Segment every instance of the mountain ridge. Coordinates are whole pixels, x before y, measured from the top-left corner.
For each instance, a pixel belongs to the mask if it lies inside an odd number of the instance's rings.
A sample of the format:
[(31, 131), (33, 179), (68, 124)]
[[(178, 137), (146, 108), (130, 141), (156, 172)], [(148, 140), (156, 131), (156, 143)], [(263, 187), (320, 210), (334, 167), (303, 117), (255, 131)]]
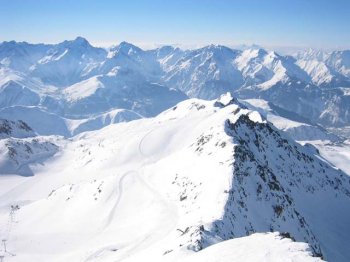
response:
[[(45, 260), (50, 261), (59, 258), (72, 260), (114, 260), (139, 261), (140, 257), (158, 261), (181, 261), (192, 254), (198, 254), (217, 243), (221, 247), (228, 240), (248, 236), (248, 240), (259, 236), (254, 234), (278, 230), (283, 235), (302, 242), (307, 242), (314, 256), (323, 256), (326, 260), (345, 261), (349, 254), (346, 247), (349, 237), (347, 223), (350, 216), (350, 177), (321, 157), (316, 151), (295, 142), (288, 136), (276, 128), (259, 113), (243, 105), (235, 98), (228, 94), (217, 100), (190, 99), (179, 103), (153, 118), (145, 118), (108, 126), (96, 131), (82, 133), (70, 139), (51, 138), (58, 146), (51, 145), (54, 155), (42, 165), (34, 162), (28, 165), (33, 175), (25, 184), (19, 176), (11, 189), (4, 190), (0, 197), (3, 204), (0, 208), (0, 224), (6, 223), (10, 206), (20, 206), (15, 212), (17, 221), (7, 240), (8, 248), (16, 252), (17, 261), (30, 260), (45, 251)], [(49, 244), (52, 234), (56, 235), (54, 248)], [(33, 137), (45, 142), (49, 137)], [(292, 254), (288, 252), (283, 255), (287, 258)]]
[[(232, 92), (240, 98), (256, 98), (260, 97), (288, 110), (303, 114), (312, 121), (328, 127), (350, 125), (350, 95), (350, 62), (349, 51), (320, 52), (308, 51), (291, 56), (286, 56), (254, 46), (249, 49), (238, 50), (219, 45), (212, 45), (192, 50), (183, 50), (169, 46), (148, 50), (144, 50), (130, 43), (124, 42), (108, 50), (94, 47), (84, 38), (79, 37), (74, 40), (62, 42), (58, 44), (29, 44), (25, 42), (4, 42), (0, 44), (0, 67), (9, 70), (25, 79), (20, 84), (28, 89), (27, 83), (35, 81), (40, 89), (57, 90), (44, 96), (62, 108), (52, 110), (64, 112), (69, 106), (69, 96), (62, 95), (70, 86), (79, 85), (81, 89), (90, 88), (84, 84), (90, 79), (102, 77), (110, 79), (110, 89), (125, 89), (131, 96), (126, 98), (132, 103), (138, 103), (131, 94), (142, 86), (150, 86), (153, 82), (163, 86), (169, 90), (176, 89), (183, 96), (167, 106), (170, 107), (186, 97), (195, 97), (207, 99), (213, 99), (226, 92)], [(109, 108), (131, 109), (134, 107), (113, 102)], [(139, 111), (138, 113), (153, 116), (166, 108), (163, 107), (155, 112)], [(102, 89), (96, 89), (92, 95), (98, 98)], [(43, 105), (35, 99), (27, 105)], [(33, 96), (37, 96), (39, 92), (30, 87)], [(294, 101), (286, 101), (286, 95), (294, 97)], [(5, 84), (3, 75), (0, 83)]]

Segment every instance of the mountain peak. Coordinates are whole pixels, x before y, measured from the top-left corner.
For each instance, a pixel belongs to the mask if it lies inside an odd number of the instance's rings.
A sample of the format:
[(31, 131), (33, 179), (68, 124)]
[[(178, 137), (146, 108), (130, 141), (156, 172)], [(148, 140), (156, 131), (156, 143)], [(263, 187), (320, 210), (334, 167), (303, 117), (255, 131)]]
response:
[(242, 55), (246, 57), (249, 57), (250, 59), (257, 58), (261, 58), (267, 55), (268, 53), (265, 49), (259, 48), (250, 48), (252, 49), (248, 49), (244, 50)]
[(124, 41), (122, 41), (116, 48), (116, 50), (123, 53), (128, 54), (131, 52), (140, 52), (144, 51), (140, 48), (128, 42)]
[(225, 46), (216, 44), (211, 44), (209, 45), (204, 47), (203, 49), (210, 50), (210, 51), (219, 50), (219, 51), (224, 50), (233, 50)]
[(85, 44), (89, 44), (89, 42), (84, 38), (80, 36), (76, 37), (73, 41), (76, 43)]
[(89, 42), (84, 38), (79, 36), (72, 40), (67, 40), (61, 43), (60, 45), (64, 45), (66, 47), (84, 47), (84, 48), (88, 47), (92, 47)]

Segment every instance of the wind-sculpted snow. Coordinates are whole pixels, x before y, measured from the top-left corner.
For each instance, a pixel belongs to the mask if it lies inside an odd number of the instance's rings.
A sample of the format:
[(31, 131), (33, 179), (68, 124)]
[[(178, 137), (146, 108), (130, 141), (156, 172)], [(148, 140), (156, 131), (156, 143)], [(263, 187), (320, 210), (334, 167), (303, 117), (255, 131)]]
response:
[[(8, 251), (17, 255), (11, 258), (5, 253), (5, 259), (16, 261), (44, 260), (49, 261), (205, 261), (206, 257), (212, 261), (219, 261), (218, 252), (226, 255), (221, 259), (244, 261), (276, 260), (317, 261), (322, 259), (310, 256), (321, 256), (330, 261), (346, 261), (349, 256), (347, 246), (350, 234), (348, 224), (350, 217), (350, 178), (341, 171), (335, 168), (308, 146), (301, 146), (267, 122), (261, 114), (244, 106), (234, 97), (227, 95), (215, 101), (192, 99), (181, 102), (153, 118), (145, 118), (108, 126), (97, 131), (82, 133), (68, 140), (60, 142), (60, 149), (54, 156), (39, 165), (31, 166), (34, 176), (25, 179), (21, 177), (11, 180), (6, 177), (0, 177), (0, 200), (0, 228), (7, 232), (6, 242)], [(5, 224), (9, 217), (15, 217), (11, 225), (11, 231)], [(265, 233), (278, 230), (280, 233)]]

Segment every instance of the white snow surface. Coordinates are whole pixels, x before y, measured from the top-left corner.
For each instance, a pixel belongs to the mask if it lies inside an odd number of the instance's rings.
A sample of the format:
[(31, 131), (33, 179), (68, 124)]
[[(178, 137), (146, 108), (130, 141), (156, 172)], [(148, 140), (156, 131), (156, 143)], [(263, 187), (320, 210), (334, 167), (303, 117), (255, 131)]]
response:
[(104, 88), (104, 85), (99, 81), (97, 77), (93, 77), (91, 78), (83, 81), (73, 85), (69, 87), (64, 90), (64, 95), (67, 96), (67, 101), (72, 101), (81, 99), (90, 96), (96, 92), (99, 88)]
[(224, 241), (209, 247), (184, 259), (183, 261), (190, 262), (210, 262), (214, 261), (227, 262), (235, 261), (240, 262), (254, 262), (267, 261), (271, 262), (276, 261), (286, 261), (290, 262), (305, 261), (322, 261), (318, 258), (310, 257), (310, 254), (307, 250), (307, 246), (303, 243), (297, 243), (293, 242), (289, 239), (282, 239), (277, 233), (269, 233), (265, 234), (257, 233), (250, 236)]
[[(329, 132), (323, 128), (321, 126), (305, 122), (308, 119), (302, 119), (298, 116), (291, 112), (283, 111), (282, 115), (278, 107), (271, 108), (271, 104), (265, 100), (261, 99), (248, 99), (241, 101), (249, 108), (256, 110), (262, 115), (277, 128), (289, 134), (294, 140), (301, 141), (325, 141), (338, 142), (342, 140), (334, 134)], [(299, 120), (294, 118), (299, 117)]]
[[(319, 261), (309, 255), (311, 251), (322, 252), (326, 259), (344, 262), (349, 254), (346, 248), (349, 234), (346, 224), (350, 216), (348, 205), (350, 196), (347, 176), (332, 167), (325, 161), (282, 135), (263, 119), (258, 112), (242, 108), (236, 102), (223, 107), (214, 106), (215, 102), (192, 99), (183, 102), (155, 117), (110, 125), (98, 131), (86, 132), (67, 140), (58, 142), (60, 150), (52, 157), (41, 163), (33, 163), (29, 166), (34, 176), (0, 176), (0, 229), (6, 240), (6, 249), (17, 256), (12, 256), (2, 249), (6, 261), (182, 261), (201, 261), (205, 258), (212, 258), (216, 261), (227, 261), (231, 256), (239, 261), (276, 260), (280, 257), (287, 261)], [(310, 246), (281, 238), (276, 234), (257, 234), (242, 238), (238, 238), (257, 232), (288, 231), (298, 241), (308, 241)], [(263, 180), (258, 167), (263, 163), (264, 155), (268, 157), (268, 168)], [(262, 147), (256, 148), (254, 140), (260, 136)], [(213, 257), (216, 252), (224, 253), (223, 259)], [(314, 207), (321, 198), (324, 203), (324, 207)], [(239, 144), (243, 136), (247, 144)], [(255, 160), (246, 157), (253, 153)], [(245, 195), (245, 204), (240, 198)], [(264, 146), (269, 141), (269, 147)]]

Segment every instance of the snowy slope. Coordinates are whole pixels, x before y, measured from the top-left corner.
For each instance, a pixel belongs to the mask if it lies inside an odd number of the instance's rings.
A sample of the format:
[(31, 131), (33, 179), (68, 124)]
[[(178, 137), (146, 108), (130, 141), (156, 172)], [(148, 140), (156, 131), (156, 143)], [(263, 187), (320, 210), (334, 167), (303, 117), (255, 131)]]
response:
[(244, 83), (239, 70), (235, 68), (234, 61), (241, 52), (237, 50), (232, 50), (223, 46), (210, 45), (206, 47), (188, 52), (172, 66), (167, 71), (163, 81), (169, 86), (178, 88), (189, 96), (210, 99), (216, 98), (221, 94), (237, 88)]
[(278, 107), (271, 103), (261, 99), (249, 99), (242, 101), (245, 105), (254, 110), (258, 111), (270, 122), (276, 127), (281, 130), (289, 134), (294, 140), (301, 141), (311, 141), (318, 140), (336, 142), (340, 142), (342, 138), (340, 138), (334, 134), (329, 132), (320, 126), (316, 125), (304, 118), (292, 112), (283, 109)]
[(25, 72), (34, 64), (43, 57), (50, 47), (49, 45), (39, 44), (30, 44), (26, 42), (20, 42), (11, 41), (5, 42), (0, 43), (0, 66), (8, 67), (16, 71), (20, 71)]
[(14, 174), (26, 176), (34, 175), (29, 165), (32, 164), (37, 164), (54, 155), (58, 150), (58, 146), (53, 143), (58, 139), (54, 137), (39, 137), (28, 124), (21, 120), (15, 121), (4, 119), (0, 119), (0, 175), (9, 174)]
[(318, 258), (310, 257), (305, 244), (299, 243), (294, 243), (288, 239), (282, 239), (278, 234), (272, 233), (267, 234), (254, 234), (248, 237), (239, 238), (222, 242), (218, 244), (216, 244), (188, 257), (189, 258), (182, 260), (189, 262), (210, 262), (214, 261), (227, 262), (235, 261), (239, 262), (268, 261), (322, 261)]
[(134, 120), (142, 118), (142, 116), (132, 111), (123, 109), (116, 109), (85, 119), (81, 119), (77, 120), (71, 119), (66, 119), (67, 126), (70, 132), (73, 136), (83, 132), (89, 131), (98, 130), (108, 125), (124, 122), (128, 122)]
[(43, 108), (30, 106), (31, 107), (21, 106), (14, 106), (0, 109), (0, 118), (10, 119), (18, 121), (23, 121), (35, 130), (38, 135), (57, 135), (66, 137), (70, 137), (86, 131), (91, 131), (100, 129), (108, 125), (121, 122), (126, 122), (141, 118), (142, 116), (132, 111), (123, 109), (116, 109), (84, 118), (75, 119), (65, 118), (52, 113), (48, 112)]
[(40, 137), (32, 137), (30, 138), (24, 138), (20, 139), (16, 138), (6, 138), (0, 140), (0, 175), (16, 174), (17, 175), (29, 176), (34, 175), (29, 165), (32, 164), (38, 164), (48, 158), (52, 156), (58, 151), (58, 147), (52, 142), (56, 140), (53, 138), (48, 139)]
[(22, 138), (31, 137), (35, 136), (35, 133), (30, 126), (26, 123), (20, 120), (21, 121), (15, 121), (4, 119), (0, 119), (0, 139), (12, 137), (17, 138)]
[[(198, 261), (219, 251), (231, 256), (229, 249), (237, 250), (242, 244), (249, 250), (252, 245), (257, 247), (256, 255), (252, 259), (276, 259), (279, 253), (292, 261), (318, 261), (307, 255), (305, 245), (279, 239), (276, 234), (256, 235), (227, 242), (223, 241), (260, 232), (279, 231), (299, 241), (308, 242), (312, 252), (332, 261), (347, 261), (350, 255), (347, 246), (350, 234), (347, 225), (350, 218), (350, 178), (316, 154), (292, 140), (263, 119), (259, 113), (243, 107), (224, 96), (220, 101), (187, 100), (162, 113), (156, 117), (111, 125), (98, 131), (83, 133), (66, 142), (59, 153), (41, 165), (32, 165), (31, 169), (35, 175), (25, 180), (19, 177), (10, 181), (7, 177), (2, 178), (10, 187), (0, 183), (0, 226), (6, 236), (7, 249), (17, 255), (13, 257), (5, 254), (8, 261), (28, 261), (35, 260), (58, 261), (183, 261), (187, 257), (191, 261)], [(239, 261), (249, 261), (249, 251), (236, 255)]]
[(106, 60), (102, 64), (99, 69), (99, 73), (106, 74), (115, 68), (121, 68), (127, 72), (135, 72), (139, 74), (147, 80), (151, 80), (155, 77), (161, 75), (161, 69), (160, 64), (157, 60), (155, 52), (145, 51), (138, 47), (130, 43), (125, 42), (121, 42), (118, 46), (110, 49)]
[[(0, 44), (0, 107), (19, 105), (43, 106), (49, 111), (64, 117), (84, 118), (88, 115), (105, 112), (115, 108), (132, 110), (146, 116), (154, 116), (184, 99), (188, 96), (207, 99), (213, 99), (228, 91), (233, 92), (241, 98), (262, 98), (284, 109), (303, 114), (312, 121), (328, 127), (339, 127), (348, 126), (350, 122), (349, 106), (350, 68), (349, 50), (326, 52), (310, 50), (291, 56), (284, 56), (257, 46), (253, 46), (241, 51), (218, 45), (211, 45), (193, 50), (182, 50), (170, 46), (166, 46), (151, 50), (144, 50), (130, 43), (123, 42), (107, 50), (94, 47), (84, 38), (79, 37), (75, 39), (57, 44), (45, 45), (34, 45), (23, 42), (4, 42)], [(162, 95), (155, 97), (154, 90), (158, 86), (163, 86)], [(150, 103), (157, 104), (154, 108), (149, 106)], [(80, 114), (88, 109), (86, 115)], [(91, 108), (92, 103), (97, 106)], [(164, 101), (170, 101), (167, 105)]]
[(349, 86), (350, 82), (349, 80), (350, 74), (350, 54), (349, 50), (328, 52), (310, 49), (306, 51), (297, 53), (296, 56), (298, 62), (296, 63), (312, 77), (312, 81), (316, 84), (325, 87), (344, 86)]
[(309, 144), (310, 143), (316, 147), (319, 151), (320, 155), (326, 159), (335, 166), (339, 168), (349, 175), (350, 177), (350, 141), (348, 140), (343, 141), (345, 142), (339, 143), (330, 143), (326, 141), (319, 140), (317, 141), (309, 141)]
[(51, 84), (61, 87), (67, 86), (87, 78), (94, 69), (99, 66), (102, 61), (106, 58), (107, 53), (104, 49), (91, 46), (87, 40), (81, 37), (77, 37), (75, 40), (69, 41), (65, 41), (59, 44), (51, 46), (44, 56), (29, 68), (29, 71), (31, 76), (40, 78), (44, 83)]
[(158, 114), (166, 109), (187, 98), (183, 93), (175, 89), (171, 89), (165, 86), (156, 83), (150, 82), (145, 79), (136, 71), (126, 71), (122, 68), (116, 68), (108, 74), (101, 76), (96, 76), (68, 87), (62, 92), (65, 97), (65, 106), (64, 110), (67, 117), (74, 116), (84, 118), (87, 116), (107, 111), (114, 108), (118, 108), (131, 110), (145, 116), (153, 116)]

